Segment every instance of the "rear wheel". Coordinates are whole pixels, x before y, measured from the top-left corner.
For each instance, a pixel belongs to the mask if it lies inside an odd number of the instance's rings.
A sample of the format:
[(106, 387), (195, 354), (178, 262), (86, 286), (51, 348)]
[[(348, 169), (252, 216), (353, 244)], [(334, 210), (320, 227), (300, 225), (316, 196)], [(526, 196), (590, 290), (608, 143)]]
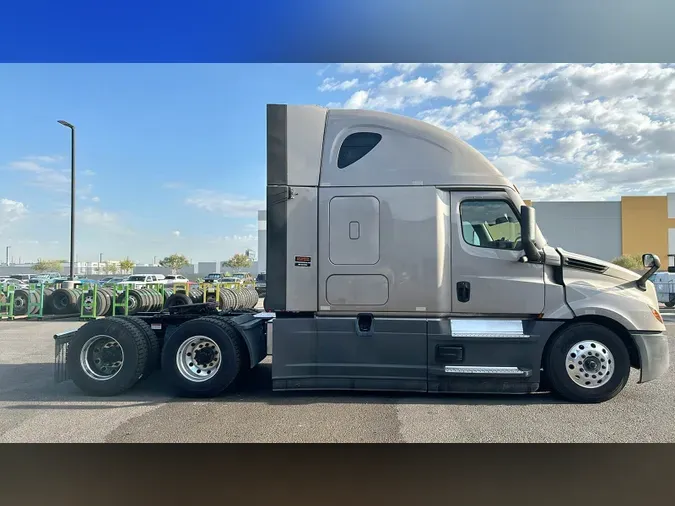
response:
[(116, 319), (128, 322), (135, 326), (139, 330), (143, 333), (148, 347), (148, 354), (147, 363), (143, 375), (146, 377), (159, 368), (160, 360), (161, 345), (159, 339), (148, 323), (139, 317), (133, 316), (115, 316), (108, 319)]
[(211, 397), (219, 395), (234, 383), (242, 367), (245, 346), (239, 333), (231, 322), (222, 317), (203, 317), (183, 323), (165, 342), (162, 352), (162, 371), (177, 394), (186, 397)]
[(548, 349), (544, 364), (546, 375), (554, 392), (569, 401), (581, 403), (598, 403), (612, 399), (626, 386), (630, 372), (630, 360), (628, 351), (621, 338), (608, 328), (592, 323), (577, 323), (565, 328), (556, 336)]
[(67, 348), (66, 366), (68, 374), (75, 384), (87, 394), (101, 396), (110, 396), (119, 394), (127, 390), (140, 380), (146, 370), (148, 357), (148, 345), (142, 332), (130, 322), (114, 318), (91, 321), (81, 327)]

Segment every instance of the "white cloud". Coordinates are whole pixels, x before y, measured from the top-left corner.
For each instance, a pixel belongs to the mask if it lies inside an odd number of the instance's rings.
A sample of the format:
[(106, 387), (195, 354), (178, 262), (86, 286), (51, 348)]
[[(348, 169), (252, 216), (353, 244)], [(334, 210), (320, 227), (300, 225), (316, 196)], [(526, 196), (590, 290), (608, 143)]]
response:
[(196, 192), (185, 200), (186, 204), (200, 209), (230, 217), (255, 217), (260, 209), (265, 208), (265, 202), (261, 200), (249, 199), (243, 198), (235, 195), (223, 194), (207, 190), (201, 190)]
[(180, 235), (180, 231), (176, 230), (174, 231), (172, 231), (172, 235), (176, 237), (179, 237)]
[(91, 198), (91, 201), (96, 203), (100, 202), (100, 198), (97, 196), (95, 196)]
[(534, 161), (511, 155), (509, 156), (503, 156), (492, 159), (492, 163), (507, 177), (512, 180), (517, 181), (533, 173), (540, 172), (544, 170)]
[(59, 155), (34, 155), (25, 157), (25, 160), (32, 161), (39, 163), (55, 163), (63, 160), (63, 157)]
[(353, 79), (345, 81), (339, 81), (333, 78), (326, 78), (321, 84), (318, 89), (323, 92), (332, 91), (345, 91), (356, 87), (359, 83), (358, 79)]
[(349, 109), (360, 109), (365, 107), (368, 102), (369, 98), (369, 92), (366, 90), (361, 90), (354, 93), (344, 104), (344, 108)]
[(101, 226), (103, 227), (118, 224), (120, 220), (116, 213), (100, 210), (92, 207), (88, 207), (77, 212), (77, 216), (85, 225)]
[(338, 66), (340, 72), (351, 73), (380, 74), (386, 69), (394, 65), (390, 63), (343, 63)]
[(0, 233), (8, 229), (10, 225), (22, 219), (29, 213), (24, 203), (4, 198), (0, 198)]
[(9, 167), (11, 170), (23, 173), (26, 177), (25, 181), (31, 185), (37, 186), (54, 191), (65, 191), (69, 188), (70, 178), (60, 171), (31, 160), (24, 159), (18, 161), (10, 162)]
[(86, 169), (82, 171), (82, 174), (86, 176), (94, 176), (96, 173), (94, 171), (89, 169)]
[(673, 65), (649, 64), (551, 64), (345, 64), (337, 67), (338, 72), (357, 72), (371, 74), (367, 89), (355, 90), (343, 107), (388, 110), (411, 115), (450, 131), (485, 151), (485, 146), (498, 155), (495, 161), (505, 173), (522, 181), (519, 186), (539, 198), (615, 198), (622, 194), (649, 194), (675, 191), (675, 69)]

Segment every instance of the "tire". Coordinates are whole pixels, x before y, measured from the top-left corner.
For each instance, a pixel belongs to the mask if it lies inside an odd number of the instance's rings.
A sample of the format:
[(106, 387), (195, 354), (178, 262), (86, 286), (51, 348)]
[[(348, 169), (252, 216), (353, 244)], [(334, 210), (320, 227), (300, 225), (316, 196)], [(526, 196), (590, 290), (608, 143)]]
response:
[(159, 368), (161, 355), (161, 345), (159, 339), (148, 323), (139, 317), (131, 316), (115, 316), (108, 319), (116, 319), (128, 322), (132, 324), (142, 332), (148, 346), (148, 354), (146, 366), (143, 375), (144, 378), (148, 376), (153, 372)]
[(112, 308), (114, 293), (113, 295), (112, 291), (106, 288), (101, 288), (98, 290), (100, 294), (101, 293), (104, 299), (105, 306), (105, 310), (100, 311), (101, 316), (109, 316), (112, 312)]
[(30, 299), (30, 291), (23, 289), (16, 289), (14, 292), (14, 307), (13, 311), (15, 316), (22, 316), (27, 314), (28, 310), (28, 303)]
[[(555, 336), (548, 347), (544, 359), (544, 368), (547, 378), (554, 393), (569, 401), (579, 403), (600, 403), (611, 399), (623, 390), (628, 380), (630, 372), (630, 358), (626, 346), (620, 337), (606, 327), (592, 323), (576, 323), (565, 328)], [(606, 379), (610, 370), (612, 374)], [(575, 347), (579, 343), (586, 343)]]
[(235, 309), (237, 305), (237, 299), (235, 294), (233, 290), (228, 288), (220, 288), (220, 308), (226, 311)]
[(667, 302), (663, 304), (668, 308), (672, 308), (675, 307), (675, 302)]
[[(93, 320), (82, 326), (68, 346), (66, 358), (66, 369), (69, 376), (80, 389), (89, 395), (104, 396), (114, 396), (126, 391), (138, 382), (143, 376), (147, 366), (148, 356), (148, 345), (143, 332), (130, 322), (115, 318), (107, 319)], [(112, 338), (117, 344), (111, 347), (113, 356), (108, 360), (114, 360), (122, 356), (121, 364), (116, 372), (110, 372), (104, 375), (86, 350), (95, 353), (97, 349), (96, 345), (107, 339)], [(100, 340), (93, 343), (90, 347), (86, 346), (98, 336)], [(90, 372), (85, 371), (83, 363), (88, 364)], [(94, 373), (101, 373), (97, 380)], [(123, 355), (117, 353), (120, 347)]]
[(34, 315), (39, 314), (39, 309), (40, 295), (38, 291), (36, 290), (31, 290), (30, 293), (30, 301), (32, 306), (31, 309), (30, 314)]
[[(107, 304), (106, 295), (100, 291), (97, 290), (96, 295), (96, 316), (104, 316), (107, 309)], [(82, 299), (85, 298), (85, 305), (90, 297), (93, 302), (94, 295), (85, 292), (80, 295), (77, 301), (77, 305), (81, 311), (82, 305)]]
[(45, 288), (43, 294), (43, 315), (51, 314), (53, 312), (52, 303), (52, 295), (55, 289), (51, 288)]
[(68, 314), (79, 313), (79, 308), (77, 308), (78, 294), (74, 289), (65, 289), (61, 288), (54, 291), (51, 297), (52, 312), (56, 315), (64, 315)]
[[(169, 384), (178, 395), (184, 397), (213, 397), (222, 393), (234, 384), (242, 368), (245, 351), (245, 345), (239, 333), (234, 325), (226, 319), (221, 317), (202, 317), (182, 323), (175, 332), (165, 342), (163, 347), (161, 368)], [(204, 336), (217, 346), (220, 351), (216, 356), (221, 357), (213, 376), (205, 376), (201, 382), (191, 379), (179, 369), (179, 362), (177, 358), (183, 347), (189, 343), (196, 336)], [(208, 350), (208, 346), (203, 349)]]
[(167, 299), (163, 307), (166, 308), (183, 305), (188, 305), (193, 303), (193, 300), (187, 295), (183, 293), (174, 293)]
[[(128, 314), (131, 315), (143, 310), (142, 307), (144, 299), (141, 293), (137, 290), (134, 289), (129, 291), (129, 303)], [(125, 295), (123, 292), (120, 296), (123, 302)]]

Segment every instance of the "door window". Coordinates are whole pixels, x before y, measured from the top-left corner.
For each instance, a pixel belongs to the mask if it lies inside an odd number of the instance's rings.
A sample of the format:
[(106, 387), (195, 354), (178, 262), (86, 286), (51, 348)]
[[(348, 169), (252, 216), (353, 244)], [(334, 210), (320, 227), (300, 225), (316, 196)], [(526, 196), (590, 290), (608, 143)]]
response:
[(502, 200), (463, 200), (460, 205), (460, 213), (462, 224), (463, 239), (472, 246), (495, 249), (518, 250), (522, 249), (520, 222), (509, 202)]

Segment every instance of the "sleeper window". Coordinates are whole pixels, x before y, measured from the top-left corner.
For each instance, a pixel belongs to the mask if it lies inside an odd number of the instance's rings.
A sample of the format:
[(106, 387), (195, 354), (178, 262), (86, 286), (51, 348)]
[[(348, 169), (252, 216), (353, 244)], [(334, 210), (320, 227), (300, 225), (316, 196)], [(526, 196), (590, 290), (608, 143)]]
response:
[(356, 162), (365, 156), (377, 146), (382, 138), (381, 134), (370, 132), (357, 132), (346, 137), (341, 146), (339, 151), (337, 164), (338, 168), (342, 169)]

